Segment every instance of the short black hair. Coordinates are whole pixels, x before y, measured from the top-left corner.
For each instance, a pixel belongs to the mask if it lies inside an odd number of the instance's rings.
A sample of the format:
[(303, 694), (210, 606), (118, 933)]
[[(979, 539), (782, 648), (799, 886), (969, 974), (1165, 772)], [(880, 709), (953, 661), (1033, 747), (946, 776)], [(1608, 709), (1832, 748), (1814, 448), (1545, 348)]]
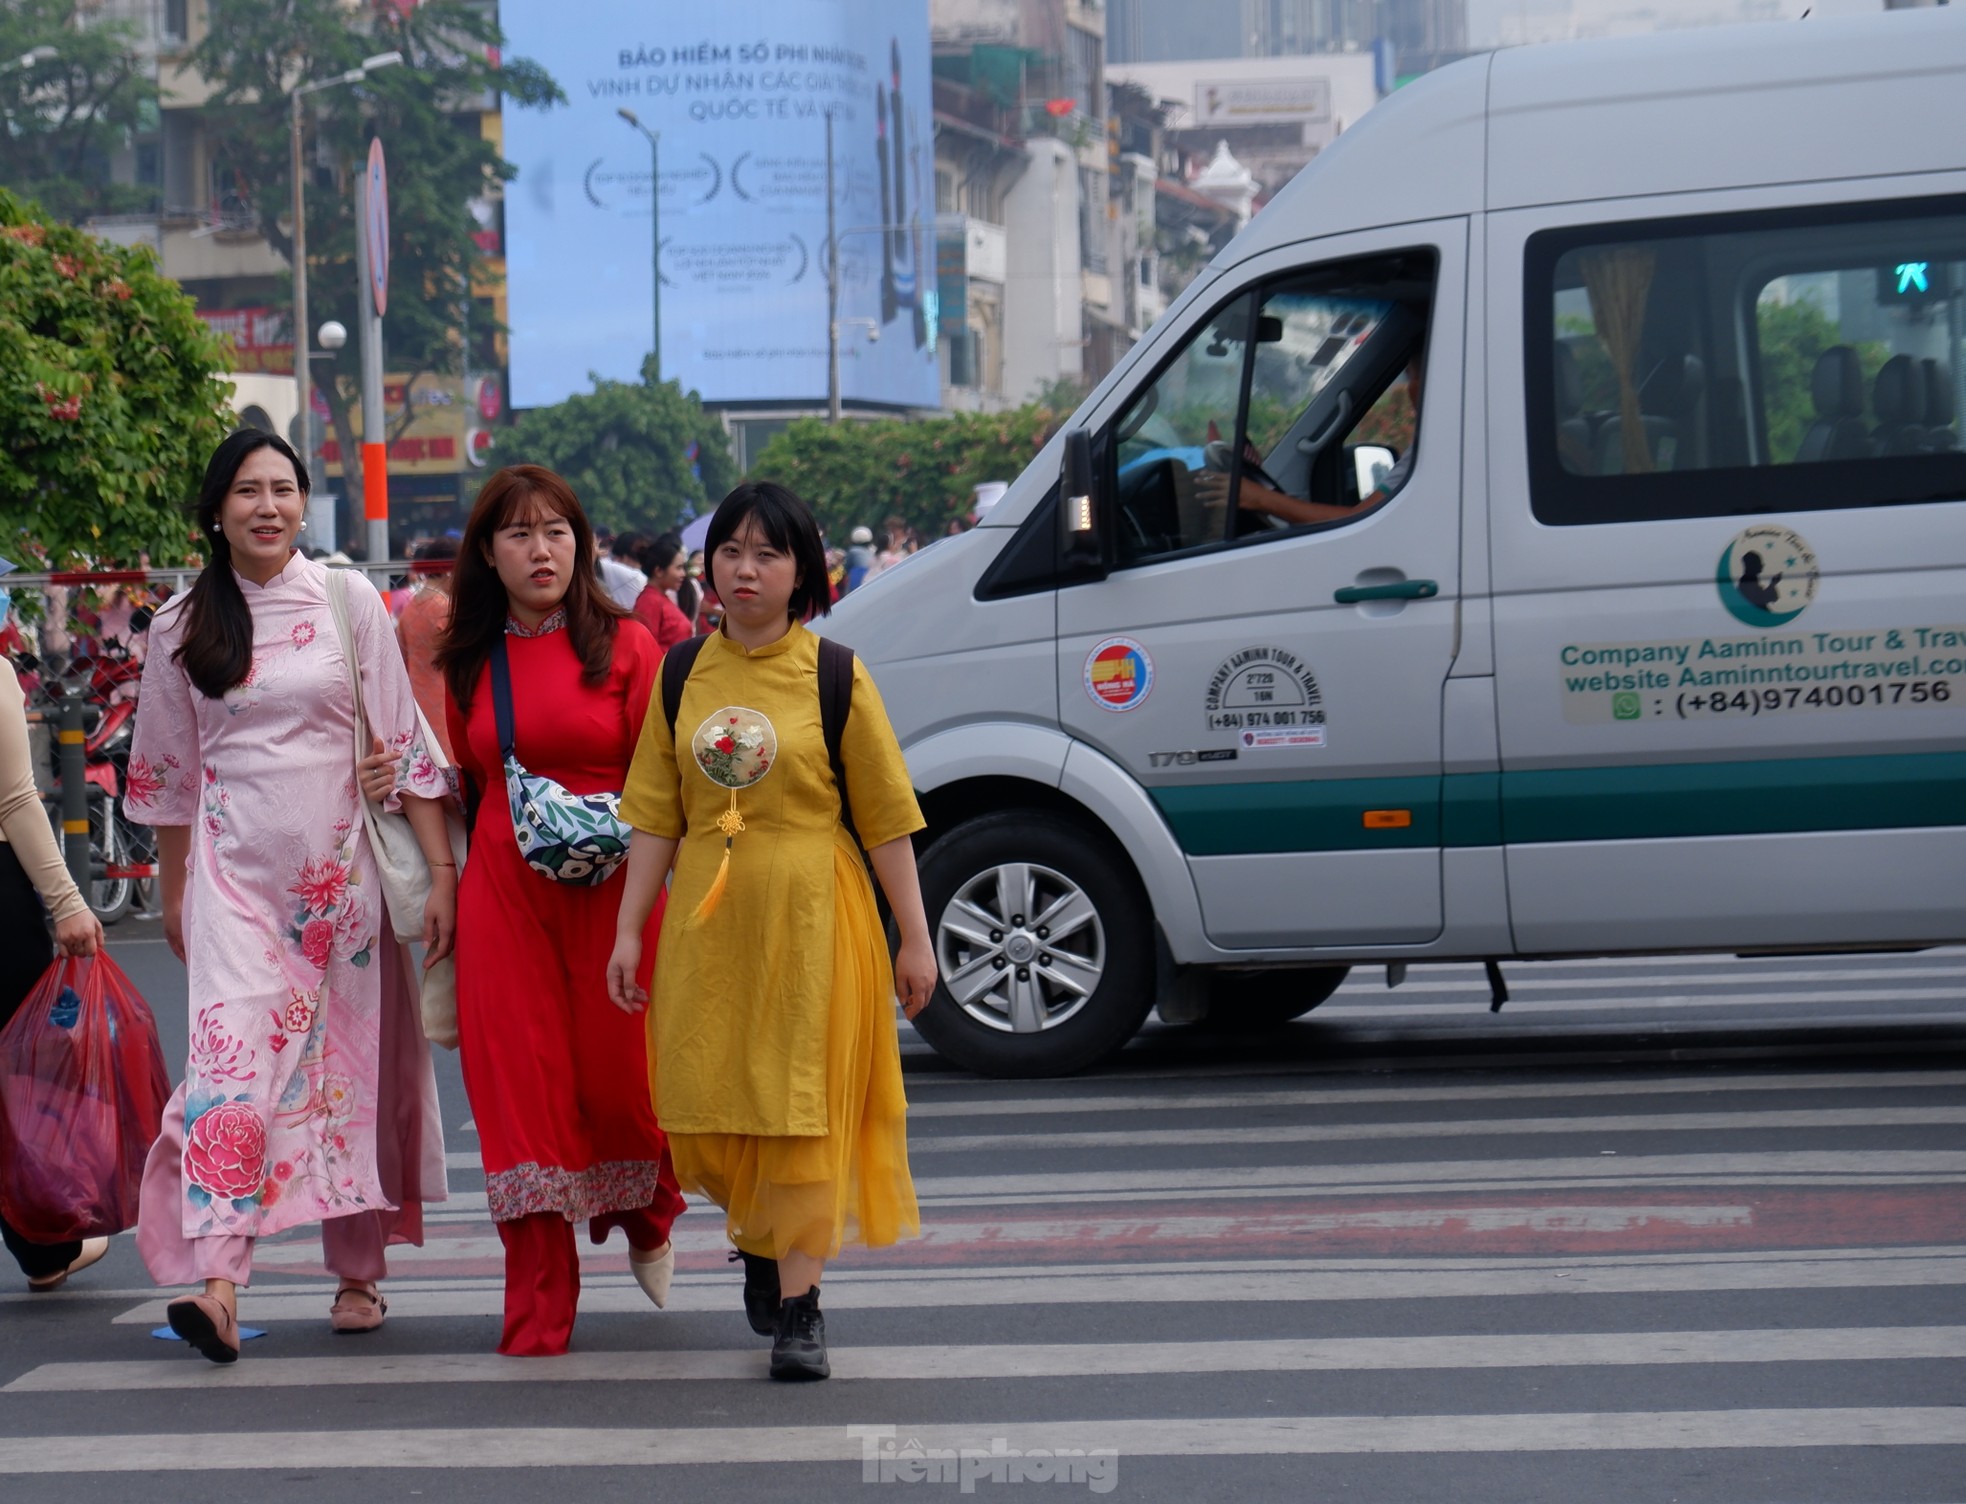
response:
[(742, 529), (747, 519), (753, 519), (771, 547), (789, 555), (794, 560), (798, 579), (788, 604), (788, 613), (794, 621), (828, 613), (831, 604), (826, 557), (817, 522), (809, 506), (791, 489), (769, 481), (741, 483), (722, 500), (711, 520), (703, 548), (715, 587), (714, 562), (719, 549)]
[(667, 531), (644, 543), (637, 561), (645, 573), (654, 574), (668, 568), (684, 550), (680, 536), (672, 531)]

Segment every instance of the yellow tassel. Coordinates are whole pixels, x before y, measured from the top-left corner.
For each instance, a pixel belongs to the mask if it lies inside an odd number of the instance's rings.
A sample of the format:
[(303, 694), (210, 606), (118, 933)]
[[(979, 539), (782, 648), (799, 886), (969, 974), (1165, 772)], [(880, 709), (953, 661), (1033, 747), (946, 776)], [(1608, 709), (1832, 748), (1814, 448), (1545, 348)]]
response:
[(694, 930), (707, 920), (717, 909), (726, 888), (730, 864), (730, 842), (728, 838), (722, 861), (710, 887), (687, 923), (686, 929)]
[(695, 930), (717, 910), (727, 885), (734, 836), (746, 827), (736, 807), (736, 791), (732, 789), (729, 810), (719, 817), (717, 825), (726, 836), (725, 853), (712, 883), (686, 925), (686, 929)]

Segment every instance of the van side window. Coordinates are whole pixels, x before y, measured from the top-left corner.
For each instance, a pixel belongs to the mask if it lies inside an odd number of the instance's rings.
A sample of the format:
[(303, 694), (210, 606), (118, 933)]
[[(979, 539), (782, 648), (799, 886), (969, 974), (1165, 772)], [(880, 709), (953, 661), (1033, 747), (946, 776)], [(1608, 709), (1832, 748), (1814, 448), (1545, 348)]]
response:
[(1532, 509), (1540, 522), (1561, 525), (1966, 499), (1966, 468), (1957, 419), (1966, 384), (1966, 200), (1954, 197), (1548, 231), (1530, 238), (1526, 262), (1529, 319), (1527, 375)]
[(1121, 414), (1112, 429), (1113, 493), (1118, 499), (1118, 562), (1123, 567), (1180, 553), (1349, 523), (1390, 500), (1405, 483), (1417, 456), (1428, 316), (1433, 296), (1435, 256), (1418, 251), (1297, 273), (1241, 295), (1216, 310)]

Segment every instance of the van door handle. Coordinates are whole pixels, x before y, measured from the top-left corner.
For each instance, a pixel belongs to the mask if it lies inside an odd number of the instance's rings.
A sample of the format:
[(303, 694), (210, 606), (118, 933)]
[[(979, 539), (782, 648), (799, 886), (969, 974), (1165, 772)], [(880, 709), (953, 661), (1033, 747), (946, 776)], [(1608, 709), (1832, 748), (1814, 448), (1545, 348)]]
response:
[(1387, 600), (1428, 599), (1439, 595), (1439, 587), (1436, 581), (1428, 579), (1409, 579), (1385, 584), (1343, 587), (1335, 591), (1334, 600), (1340, 604), (1351, 604), (1370, 601)]

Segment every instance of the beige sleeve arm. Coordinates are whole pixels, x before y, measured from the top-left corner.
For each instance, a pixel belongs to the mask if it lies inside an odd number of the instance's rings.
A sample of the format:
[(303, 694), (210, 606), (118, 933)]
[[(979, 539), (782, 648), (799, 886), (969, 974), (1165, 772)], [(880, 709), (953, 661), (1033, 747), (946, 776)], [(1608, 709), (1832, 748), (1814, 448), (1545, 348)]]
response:
[(0, 837), (9, 843), (55, 921), (65, 919), (86, 909), (86, 901), (68, 873), (34, 780), (25, 714), (25, 698), (11, 664), (0, 658)]

